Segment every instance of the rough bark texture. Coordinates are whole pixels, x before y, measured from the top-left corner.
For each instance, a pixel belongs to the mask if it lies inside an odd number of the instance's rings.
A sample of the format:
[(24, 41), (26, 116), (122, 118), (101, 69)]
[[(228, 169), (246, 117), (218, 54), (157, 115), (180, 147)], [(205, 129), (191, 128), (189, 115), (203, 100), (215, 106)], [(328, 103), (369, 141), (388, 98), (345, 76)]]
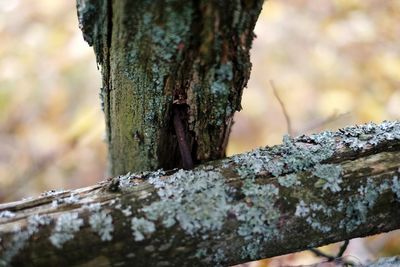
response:
[(195, 163), (224, 157), (234, 112), (240, 109), (241, 94), (248, 80), (251, 67), (249, 53), (253, 37), (253, 29), (263, 3), (261, 0), (230, 1), (174, 0), (152, 1), (110, 0), (97, 1), (91, 0), (77, 0), (79, 22), (86, 41), (94, 47), (98, 63), (101, 67), (103, 80), (101, 95), (105, 112), (111, 171), (114, 176), (132, 171), (153, 170), (162, 167), (167, 169), (181, 166), (181, 161), (171, 117), (173, 104), (180, 110), (186, 129), (186, 133), (191, 153)]
[(385, 122), (379, 125), (369, 124), (293, 139), (285, 136), (282, 145), (257, 149), (251, 152), (203, 165), (191, 171), (175, 170), (166, 172), (160, 171), (120, 176), (91, 187), (71, 191), (47, 192), (38, 198), (0, 205), (0, 265), (25, 266), (208, 266), (229, 265), (284, 254), (343, 240), (375, 234), (400, 228), (400, 181), (399, 177), (400, 159), (400, 122)]

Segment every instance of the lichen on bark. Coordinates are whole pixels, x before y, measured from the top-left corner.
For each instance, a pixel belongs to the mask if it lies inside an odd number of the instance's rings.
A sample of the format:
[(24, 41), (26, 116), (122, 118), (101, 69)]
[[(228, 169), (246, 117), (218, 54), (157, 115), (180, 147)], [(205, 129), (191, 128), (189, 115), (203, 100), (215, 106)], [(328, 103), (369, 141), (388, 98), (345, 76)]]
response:
[[(320, 244), (358, 235), (364, 231), (371, 233), (370, 225), (377, 220), (382, 222), (383, 216), (389, 211), (398, 214), (398, 200), (393, 202), (396, 191), (390, 188), (391, 181), (386, 174), (379, 176), (375, 182), (369, 181), (358, 187), (356, 183), (348, 182), (353, 188), (346, 191), (352, 200), (345, 205), (343, 200), (325, 201), (315, 193), (306, 197), (290, 196), (294, 188), (280, 192), (274, 184), (274, 178), (267, 181), (247, 179), (247, 184), (240, 190), (246, 197), (242, 199), (227, 196), (226, 189), (236, 187), (231, 184), (212, 186), (215, 171), (209, 171), (209, 176), (202, 170), (195, 172), (183, 172), (167, 181), (161, 177), (154, 177), (153, 185), (159, 188), (157, 193), (162, 199), (153, 202), (152, 206), (163, 205), (161, 209), (134, 208), (134, 213), (121, 215), (120, 203), (116, 197), (111, 202), (108, 198), (95, 200), (102, 202), (101, 212), (109, 210), (117, 231), (112, 242), (101, 236), (93, 236), (93, 231), (97, 232), (98, 227), (92, 223), (90, 218), (98, 214), (98, 208), (89, 208), (82, 204), (91, 198), (84, 198), (74, 205), (68, 204), (58, 219), (45, 215), (31, 215), (26, 218), (22, 211), (18, 212), (17, 222), (21, 223), (26, 219), (26, 226), (10, 231), (6, 223), (0, 224), (2, 243), (0, 266), (7, 266), (12, 262), (20, 265), (42, 266), (50, 261), (60, 266), (68, 266), (59, 255), (84, 244), (96, 244), (89, 253), (72, 255), (69, 262), (76, 264), (81, 261), (89, 262), (98, 255), (112, 255), (115, 250), (119, 255), (113, 263), (121, 262), (123, 267), (133, 263), (141, 265), (159, 262), (156, 258), (185, 266), (231, 264), (253, 259), (257, 259), (306, 247), (310, 241)], [(196, 208), (193, 201), (204, 194), (210, 188), (214, 195), (228, 197), (226, 203), (203, 202)], [(177, 179), (188, 184), (182, 189), (164, 186)], [(184, 178), (192, 176), (198, 178), (198, 183), (194, 188), (190, 186), (192, 181)], [(307, 241), (296, 238), (297, 242), (293, 242), (292, 238), (301, 236), (303, 230), (308, 236)], [(132, 191), (124, 196), (125, 201), (133, 197), (138, 201), (135, 193)], [(396, 221), (392, 219), (388, 225), (380, 224), (385, 229), (390, 229)], [(345, 231), (337, 232), (333, 225), (345, 226)], [(288, 199), (303, 199), (295, 206), (293, 201), (281, 202)], [(172, 224), (165, 224), (165, 216), (170, 216)], [(163, 204), (163, 197), (167, 199), (173, 195), (171, 202)], [(169, 250), (180, 257), (170, 258)], [(310, 188), (305, 187), (296, 190), (307, 192)], [(45, 203), (40, 210), (46, 212)], [(200, 185), (210, 183), (206, 188)], [(47, 258), (47, 253), (52, 255), (51, 259)], [(120, 247), (121, 242), (128, 245)], [(89, 220), (85, 215), (88, 210)], [(135, 185), (130, 187), (135, 191)], [(143, 187), (139, 190), (149, 190)], [(136, 203), (131, 199), (131, 205)], [(174, 225), (179, 222), (179, 228)], [(324, 239), (318, 238), (324, 234)], [(41, 251), (42, 246), (47, 249)]]
[[(229, 265), (292, 252), (330, 243), (400, 228), (400, 184), (399, 180), (400, 164), (400, 122), (385, 122), (378, 125), (372, 123), (344, 128), (337, 132), (328, 132), (295, 138), (284, 137), (283, 145), (262, 148), (246, 153), (200, 166), (192, 170), (183, 170), (131, 173), (107, 180), (98, 185), (72, 191), (49, 191), (34, 199), (0, 205), (0, 266), (46, 266), (50, 265), (69, 266), (78, 263), (129, 266), (134, 263), (139, 266), (156, 265), (160, 263), (180, 266)], [(271, 168), (270, 162), (276, 163), (277, 167)]]
[(259, 0), (243, 1), (181, 1), (177, 0), (147, 1), (110, 0), (98, 2), (91, 0), (78, 0), (78, 16), (85, 40), (94, 47), (98, 63), (102, 68), (103, 87), (100, 93), (105, 112), (111, 174), (118, 175), (131, 171), (154, 170), (160, 168), (169, 169), (182, 166), (176, 137), (172, 124), (172, 105), (176, 105), (182, 114), (190, 151), (195, 163), (220, 158), (224, 156), (234, 113), (239, 110), (242, 91), (248, 80), (251, 66), (249, 52), (254, 35), (253, 30), (263, 2)]

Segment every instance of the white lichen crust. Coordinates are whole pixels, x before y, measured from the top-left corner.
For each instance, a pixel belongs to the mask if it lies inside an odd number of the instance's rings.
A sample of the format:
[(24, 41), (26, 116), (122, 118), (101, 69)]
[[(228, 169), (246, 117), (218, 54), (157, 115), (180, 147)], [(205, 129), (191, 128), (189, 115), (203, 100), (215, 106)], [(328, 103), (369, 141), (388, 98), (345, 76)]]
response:
[(193, 235), (199, 233), (204, 233), (215, 230), (220, 230), (223, 224), (228, 211), (230, 209), (228, 192), (230, 188), (225, 185), (224, 178), (220, 173), (213, 171), (188, 171), (180, 170), (166, 180), (152, 180), (153, 184), (159, 188), (157, 192), (161, 200), (154, 202), (151, 205), (143, 207), (142, 210), (148, 219), (153, 220), (162, 219), (162, 224), (166, 227), (170, 227), (174, 225), (178, 222), (181, 228), (188, 234)]
[(97, 211), (90, 215), (89, 219), (89, 223), (91, 227), (91, 229), (99, 235), (102, 241), (111, 241), (112, 239), (112, 232), (114, 231), (114, 227), (111, 215), (107, 212), (103, 210), (101, 211)]
[(341, 189), (340, 185), (343, 181), (341, 177), (342, 167), (337, 165), (329, 164), (317, 164), (312, 172), (313, 174), (314, 175), (320, 178), (315, 184), (318, 187), (322, 187), (323, 190), (329, 189), (331, 192), (336, 193), (334, 192), (339, 192)]
[(28, 241), (30, 237), (38, 232), (41, 226), (45, 226), (50, 224), (51, 220), (49, 216), (45, 215), (39, 215), (35, 214), (27, 218), (27, 225), (24, 231), (19, 226), (15, 227), (14, 232), (13, 238), (9, 244), (3, 247), (4, 251), (1, 255), (0, 262), (0, 266), (9, 266), (12, 259), (26, 246)]
[(155, 230), (155, 225), (154, 223), (143, 218), (138, 218), (134, 217), (131, 221), (131, 227), (132, 231), (135, 241), (141, 241), (145, 239), (145, 235), (148, 235), (154, 232)]
[(15, 213), (7, 210), (0, 212), (0, 219), (3, 218), (11, 218), (15, 217)]
[[(318, 134), (293, 138), (285, 135), (282, 145), (266, 148), (262, 148), (190, 170), (157, 171), (123, 175), (113, 179), (108, 192), (85, 198), (83, 193), (65, 192), (61, 195), (49, 195), (45, 206), (54, 213), (54, 209), (67, 209), (55, 219), (41, 215), (27, 216), (26, 225), (17, 226), (8, 240), (0, 239), (1, 245), (5, 248), (1, 255), (0, 265), (7, 266), (25, 246), (33, 235), (39, 232), (40, 227), (47, 226), (51, 233), (48, 240), (56, 249), (62, 249), (67, 241), (77, 238), (79, 231), (93, 232), (99, 236), (94, 242), (110, 241), (121, 233), (129, 233), (131, 245), (139, 250), (124, 252), (130, 260), (136, 260), (144, 255), (160, 255), (178, 247), (185, 252), (187, 242), (195, 242), (196, 250), (184, 255), (189, 259), (196, 258), (206, 264), (216, 266), (225, 265), (234, 254), (236, 258), (250, 260), (274, 253), (266, 250), (266, 244), (281, 244), (288, 234), (296, 236), (299, 229), (312, 236), (313, 244), (319, 243), (315, 237), (332, 236), (333, 231), (339, 231), (346, 236), (351, 236), (373, 220), (376, 212), (389, 200), (392, 206), (400, 204), (400, 186), (397, 141), (387, 149), (382, 145), (391, 140), (400, 140), (400, 127), (398, 122), (385, 122), (381, 125), (369, 124), (341, 129), (340, 132), (325, 132)], [(0, 221), (26, 220), (17, 212), (5, 208), (0, 214)], [(159, 235), (165, 232), (171, 235), (168, 240), (160, 239)], [(113, 246), (113, 242), (107, 242), (105, 246)], [(159, 261), (166, 266), (168, 261)], [(233, 239), (236, 244), (229, 244)]]
[[(381, 125), (370, 124), (342, 129), (340, 133), (330, 132), (324, 132), (306, 137), (292, 138), (285, 135), (282, 145), (269, 148), (260, 148), (248, 153), (232, 157), (231, 161), (238, 166), (236, 170), (239, 176), (245, 180), (240, 193), (245, 196), (246, 202), (237, 204), (231, 196), (238, 190), (226, 184), (221, 169), (211, 167), (206, 170), (188, 171), (181, 170), (166, 179), (159, 179), (158, 175), (152, 176), (149, 180), (157, 189), (160, 200), (142, 208), (144, 217), (132, 222), (143, 227), (147, 224), (160, 220), (163, 226), (168, 228), (178, 224), (188, 235), (200, 235), (203, 239), (208, 237), (203, 235), (211, 231), (220, 231), (226, 221), (229, 214), (234, 214), (238, 223), (237, 234), (243, 237), (245, 245), (242, 250), (242, 257), (251, 257), (258, 254), (262, 243), (277, 237), (279, 233), (279, 221), (282, 215), (280, 210), (276, 208), (279, 197), (279, 188), (271, 184), (259, 184), (255, 178), (261, 175), (268, 175), (277, 176), (278, 185), (288, 190), (306, 190), (308, 181), (302, 181), (301, 171), (311, 173), (314, 177), (312, 182), (317, 190), (322, 188), (322, 195), (339, 193), (343, 190), (350, 192), (351, 188), (341, 188), (344, 183), (342, 166), (337, 164), (327, 164), (323, 162), (334, 156), (335, 150), (342, 145), (354, 149), (355, 139), (360, 138), (362, 142), (357, 142), (357, 150), (380, 144), (389, 138), (398, 138), (399, 134), (391, 133), (400, 130), (398, 123), (390, 123), (386, 122)], [(351, 197), (347, 200), (338, 199), (336, 204), (325, 202), (324, 198), (311, 200), (300, 198), (295, 211), (296, 217), (301, 218), (315, 231), (328, 234), (332, 229), (329, 219), (339, 212), (345, 212), (347, 216), (340, 222), (339, 227), (344, 228), (348, 231), (364, 222), (368, 212), (372, 209), (375, 199), (388, 188), (384, 185), (374, 185), (374, 190), (370, 190), (372, 182), (368, 181), (366, 188), (359, 187), (360, 195), (356, 197)], [(134, 234), (136, 240), (142, 241), (146, 236), (136, 229)], [(231, 168), (230, 161), (225, 161), (222, 168)], [(345, 208), (344, 202), (355, 204)], [(397, 180), (393, 179), (394, 189)], [(364, 136), (364, 131), (371, 135)]]
[(69, 212), (60, 215), (57, 219), (55, 227), (49, 239), (54, 246), (58, 248), (62, 248), (64, 243), (70, 240), (74, 237), (75, 233), (79, 231), (80, 228), (83, 224), (83, 219), (79, 218), (79, 214), (76, 212)]

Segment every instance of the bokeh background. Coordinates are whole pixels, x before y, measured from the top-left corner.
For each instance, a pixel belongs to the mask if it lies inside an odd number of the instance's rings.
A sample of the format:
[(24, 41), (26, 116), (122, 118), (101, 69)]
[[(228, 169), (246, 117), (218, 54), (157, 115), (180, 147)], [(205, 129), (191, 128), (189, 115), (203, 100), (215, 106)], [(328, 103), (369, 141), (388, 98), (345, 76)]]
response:
[[(246, 151), (259, 146), (279, 144), (284, 133), (295, 135), (329, 129), (333, 130), (350, 124), (400, 119), (400, 0), (295, 0), (271, 0), (266, 2), (255, 31), (257, 36), (252, 51), (253, 72), (242, 101), (243, 110), (237, 114), (228, 149), (229, 155)], [(83, 41), (76, 17), (75, 0), (0, 0), (0, 202), (10, 201), (37, 195), (50, 189), (70, 189), (89, 185), (105, 178), (106, 166), (106, 146), (104, 142), (104, 123), (98, 95), (101, 84), (92, 49)], [(381, 256), (400, 254), (400, 234), (399, 231), (363, 239), (353, 240), (347, 252), (349, 258), (360, 263)], [(271, 266), (309, 264), (322, 261), (307, 251), (249, 264), (253, 266)], [(326, 252), (335, 251), (337, 244), (322, 248)], [(285, 112), (290, 122), (289, 128)]]

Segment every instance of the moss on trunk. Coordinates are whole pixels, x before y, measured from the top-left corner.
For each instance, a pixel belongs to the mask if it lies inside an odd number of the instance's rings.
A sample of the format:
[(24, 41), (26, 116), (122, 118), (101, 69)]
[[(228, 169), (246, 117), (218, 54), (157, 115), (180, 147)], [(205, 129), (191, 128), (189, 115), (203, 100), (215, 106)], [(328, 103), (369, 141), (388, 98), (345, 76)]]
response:
[(148, 1), (110, 0), (100, 2), (78, 0), (78, 11), (85, 39), (94, 46), (98, 62), (102, 69), (103, 85), (101, 92), (106, 120), (111, 172), (114, 175), (124, 174), (130, 171), (151, 170), (159, 168), (169, 169), (182, 166), (177, 141), (172, 122), (172, 106), (177, 105), (181, 112), (192, 157), (196, 163), (219, 158), (224, 156), (234, 113), (239, 110), (242, 91), (249, 77), (251, 66), (249, 54), (253, 37), (253, 30), (263, 2), (259, 0), (241, 1)]

